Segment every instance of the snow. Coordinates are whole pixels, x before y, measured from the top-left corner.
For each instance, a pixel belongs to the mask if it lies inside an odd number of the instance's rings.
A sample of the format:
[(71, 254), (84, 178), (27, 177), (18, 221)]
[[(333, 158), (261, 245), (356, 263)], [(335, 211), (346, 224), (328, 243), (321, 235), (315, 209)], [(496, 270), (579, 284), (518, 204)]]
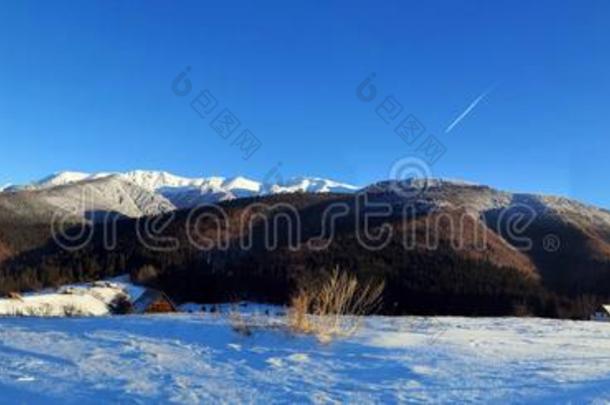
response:
[(60, 188), (54, 188), (44, 189), (38, 193), (38, 198), (52, 206), (66, 211), (74, 215), (79, 215), (89, 218), (98, 213), (100, 219), (105, 219), (105, 214), (119, 213), (131, 217), (139, 217), (143, 215), (154, 215), (175, 209), (172, 203), (161, 195), (153, 193), (115, 176), (111, 176), (102, 180), (66, 185)]
[(512, 318), (474, 318), (370, 317), (355, 336), (323, 346), (310, 336), (293, 336), (280, 327), (282, 317), (257, 317), (250, 337), (234, 332), (226, 315), (199, 313), (155, 316), (135, 316), (87, 318), (0, 318), (0, 389), (4, 401), (87, 403), (121, 402), (238, 403), (426, 402), (541, 403), (592, 402), (603, 403), (610, 400), (610, 325), (604, 323)]
[(79, 295), (45, 294), (43, 295), (34, 295), (26, 296), (21, 299), (4, 299), (0, 300), (0, 314), (11, 316), (64, 316), (71, 315), (98, 316), (108, 314), (109, 312), (107, 305), (99, 299), (91, 295)]
[(79, 316), (100, 316), (110, 314), (109, 304), (118, 296), (125, 295), (133, 302), (144, 292), (144, 288), (128, 283), (128, 277), (124, 276), (107, 281), (99, 281), (91, 283), (68, 285), (55, 290), (47, 290), (35, 293), (28, 293), (20, 297), (0, 299), (0, 316), (25, 316), (48, 317)]
[(298, 177), (276, 184), (266, 185), (265, 193), (268, 194), (282, 193), (303, 192), (322, 193), (326, 192), (353, 193), (360, 189), (359, 187), (326, 179), (314, 177)]
[(261, 183), (255, 181), (241, 176), (238, 176), (233, 178), (228, 179), (223, 182), (221, 187), (227, 190), (241, 190), (248, 191), (252, 193), (259, 193), (261, 189)]
[[(154, 215), (177, 209), (182, 209), (239, 198), (250, 197), (279, 193), (304, 192), (329, 192), (350, 193), (356, 191), (358, 187), (325, 179), (310, 177), (297, 178), (272, 184), (263, 183), (240, 176), (229, 178), (215, 176), (211, 177), (192, 178), (182, 177), (163, 171), (136, 170), (128, 172), (101, 173), (65, 172), (56, 173), (41, 180), (25, 186), (12, 186), (3, 191), (37, 190), (48, 204), (73, 214), (95, 220), (103, 220), (105, 213), (118, 213), (131, 217), (139, 217), (143, 215)], [(98, 212), (98, 217), (89, 218), (83, 209), (88, 209), (89, 215)]]
[(115, 176), (137, 185), (150, 192), (156, 192), (162, 189), (177, 192), (181, 190), (185, 191), (197, 189), (208, 189), (212, 191), (220, 191), (231, 192), (236, 190), (247, 191), (255, 195), (275, 192), (292, 192), (297, 191), (328, 192), (338, 190), (346, 192), (356, 191), (358, 187), (326, 179), (311, 177), (299, 177), (275, 184), (266, 184), (241, 176), (226, 178), (217, 176), (197, 178), (182, 177), (163, 171), (135, 170), (123, 173), (117, 172), (88, 173), (78, 172), (61, 172), (48, 176), (41, 180), (37, 181), (26, 187), (32, 189), (43, 189), (88, 180), (93, 180), (110, 176)]
[(193, 179), (177, 176), (167, 172), (159, 171), (151, 171), (138, 170), (124, 173), (118, 173), (117, 175), (149, 191), (155, 191), (163, 187), (198, 187), (202, 185), (205, 179)]
[(65, 185), (86, 180), (93, 180), (110, 176), (112, 173), (97, 173), (93, 174), (81, 172), (71, 171), (64, 171), (46, 177), (32, 184), (33, 188), (46, 188)]

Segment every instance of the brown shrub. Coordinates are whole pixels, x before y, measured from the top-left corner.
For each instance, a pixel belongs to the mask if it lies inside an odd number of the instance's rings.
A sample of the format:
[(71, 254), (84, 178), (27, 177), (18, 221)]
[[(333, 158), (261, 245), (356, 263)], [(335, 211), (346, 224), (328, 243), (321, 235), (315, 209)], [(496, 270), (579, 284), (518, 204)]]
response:
[(382, 282), (361, 284), (356, 277), (335, 269), (324, 282), (302, 286), (292, 298), (288, 318), (289, 326), (292, 332), (313, 334), (322, 342), (328, 342), (335, 337), (342, 337), (352, 335), (360, 326), (363, 316), (375, 311), (381, 303), (381, 296), (386, 285)]

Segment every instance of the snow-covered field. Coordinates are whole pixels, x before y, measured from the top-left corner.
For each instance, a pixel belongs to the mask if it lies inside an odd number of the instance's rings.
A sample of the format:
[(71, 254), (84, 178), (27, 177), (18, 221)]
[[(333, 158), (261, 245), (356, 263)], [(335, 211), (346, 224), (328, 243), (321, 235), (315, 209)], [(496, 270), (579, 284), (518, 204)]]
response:
[[(369, 317), (355, 336), (323, 346), (310, 336), (292, 336), (280, 328), (262, 327), (247, 337), (232, 330), (227, 315), (204, 313), (163, 315), (106, 316), (93, 318), (0, 318), (0, 391), (2, 402), (135, 403), (161, 402), (202, 403), (297, 403), (445, 402), (460, 401), (493, 403), (502, 402), (573, 403), (610, 401), (610, 323), (506, 318), (389, 318)], [(256, 322), (281, 322), (281, 317), (258, 317)]]

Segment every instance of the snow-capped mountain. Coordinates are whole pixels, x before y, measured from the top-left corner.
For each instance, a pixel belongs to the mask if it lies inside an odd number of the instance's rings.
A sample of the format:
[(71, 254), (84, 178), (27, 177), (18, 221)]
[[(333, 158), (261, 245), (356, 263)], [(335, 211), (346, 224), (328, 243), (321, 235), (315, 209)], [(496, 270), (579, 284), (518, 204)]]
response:
[[(45, 202), (56, 208), (63, 208), (73, 212), (86, 204), (81, 198), (85, 185), (93, 196), (94, 203), (90, 210), (110, 211), (129, 216), (153, 215), (175, 209), (187, 208), (206, 203), (211, 203), (239, 198), (298, 192), (317, 193), (352, 193), (362, 189), (353, 185), (322, 178), (310, 177), (300, 177), (272, 183), (260, 182), (242, 176), (229, 178), (216, 176), (195, 178), (182, 177), (163, 171), (136, 170), (122, 173), (114, 172), (88, 173), (72, 171), (59, 172), (27, 185), (18, 186), (10, 185), (0, 190), (4, 196), (20, 191), (34, 192), (38, 196), (36, 200)], [(591, 218), (596, 218), (603, 223), (610, 224), (610, 213), (566, 198), (528, 194), (514, 194), (469, 182), (450, 179), (408, 179), (401, 181), (388, 180), (371, 185), (361, 190), (368, 192), (387, 194), (391, 199), (416, 198), (443, 204), (457, 205), (475, 212), (480, 213), (521, 203), (542, 212), (575, 213)], [(426, 195), (418, 195), (425, 187)]]
[(61, 213), (70, 217), (93, 219), (97, 221), (107, 219), (109, 215), (119, 215), (131, 217), (139, 217), (145, 215), (153, 215), (174, 210), (175, 206), (168, 200), (160, 194), (146, 190), (134, 184), (116, 176), (103, 176), (99, 177), (87, 176), (83, 180), (77, 181), (68, 180), (84, 177), (63, 175), (56, 178), (50, 178), (37, 185), (32, 185), (18, 191), (14, 187), (8, 192), (0, 193), (0, 207), (6, 210), (10, 215), (36, 219), (53, 217)]
[(33, 190), (65, 185), (87, 180), (93, 180), (109, 176), (109, 173), (104, 173), (90, 174), (81, 172), (65, 171), (63, 172), (57, 173), (43, 178), (28, 185), (22, 186), (13, 186), (9, 188), (14, 190), (23, 189)]
[(72, 211), (84, 205), (83, 197), (79, 198), (86, 186), (95, 194), (95, 210), (110, 211), (129, 216), (151, 215), (177, 208), (188, 208), (201, 204), (271, 194), (301, 192), (319, 193), (332, 192), (349, 193), (360, 189), (355, 186), (326, 179), (310, 177), (295, 178), (288, 181), (269, 184), (242, 177), (225, 178), (219, 177), (186, 178), (162, 171), (151, 171), (138, 170), (122, 173), (103, 172), (99, 173), (88, 173), (69, 171), (60, 172), (23, 186), (11, 186), (2, 191), (11, 192), (28, 191), (37, 193), (54, 207), (62, 208)]
[(59, 172), (25, 186), (11, 186), (7, 189), (13, 191), (25, 189), (36, 190), (103, 178), (113, 176), (126, 180), (148, 191), (155, 191), (171, 189), (207, 189), (226, 192), (241, 191), (253, 194), (268, 194), (286, 192), (352, 192), (358, 190), (356, 186), (327, 179), (312, 177), (300, 177), (272, 184), (260, 182), (240, 176), (231, 178), (219, 177), (212, 177), (190, 178), (178, 176), (164, 171), (156, 171), (136, 170), (122, 173), (118, 172), (85, 173), (69, 171)]
[(473, 213), (482, 215), (491, 211), (505, 209), (509, 207), (527, 209), (531, 214), (540, 216), (552, 213), (562, 216), (586, 218), (590, 221), (610, 227), (610, 211), (564, 197), (539, 194), (521, 193), (514, 193), (496, 189), (488, 186), (460, 180), (438, 179), (425, 179), (418, 178), (400, 181), (392, 180), (381, 181), (366, 187), (363, 191), (376, 194), (383, 194), (390, 200), (415, 199), (424, 204), (429, 204), (436, 207), (442, 206), (465, 209)]

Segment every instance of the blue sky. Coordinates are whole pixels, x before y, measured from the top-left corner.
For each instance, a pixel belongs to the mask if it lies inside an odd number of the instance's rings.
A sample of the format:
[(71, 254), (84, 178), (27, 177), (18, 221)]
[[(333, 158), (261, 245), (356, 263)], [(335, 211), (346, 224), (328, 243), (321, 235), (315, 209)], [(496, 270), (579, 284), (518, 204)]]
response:
[[(0, 12), (0, 183), (22, 183), (60, 170), (119, 171), (141, 168), (167, 170), (184, 176), (241, 175), (261, 179), (281, 161), (281, 176), (315, 175), (363, 185), (389, 176), (393, 161), (413, 155), (418, 144), (409, 145), (394, 132), (395, 124), (412, 113), (447, 150), (432, 166), (433, 175), (471, 180), (511, 190), (562, 194), (610, 208), (610, 189), (605, 185), (610, 171), (610, 101), (610, 1), (470, 1), (296, 1), (226, 2), (175, 1), (2, 2)], [(250, 159), (244, 160), (238, 146), (218, 135), (209, 125), (215, 114), (228, 107), (242, 123), (238, 131), (249, 128), (262, 145)], [(190, 100), (205, 88), (218, 100), (218, 108), (204, 120), (190, 108)], [(376, 107), (390, 95), (404, 107), (396, 122), (387, 125), (376, 113)], [(181, 98), (172, 93), (172, 80), (189, 65), (193, 91)], [(367, 104), (356, 96), (356, 87), (374, 71), (377, 98)], [(479, 96), (486, 95), (448, 134), (444, 130)]]

